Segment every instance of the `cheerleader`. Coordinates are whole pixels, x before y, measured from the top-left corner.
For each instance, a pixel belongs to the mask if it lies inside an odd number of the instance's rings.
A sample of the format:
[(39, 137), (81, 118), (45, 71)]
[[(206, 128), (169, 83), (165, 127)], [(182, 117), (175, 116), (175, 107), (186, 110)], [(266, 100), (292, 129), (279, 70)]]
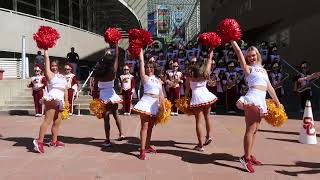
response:
[(123, 69), (124, 73), (124, 74), (120, 76), (120, 83), (121, 91), (123, 99), (123, 109), (124, 115), (129, 115), (131, 114), (132, 96), (135, 92), (135, 80), (134, 76), (130, 74), (129, 70), (129, 66), (125, 65)]
[(31, 80), (30, 84), (27, 86), (30, 88), (32, 88), (32, 94), (34, 99), (35, 111), (36, 112), (35, 116), (37, 117), (41, 117), (43, 113), (42, 105), (40, 102), (41, 98), (42, 99), (45, 89), (47, 85), (47, 81), (45, 77), (46, 76), (41, 75), (43, 71), (42, 66), (38, 64), (36, 64), (34, 68), (35, 76), (32, 77)]
[(180, 84), (184, 83), (182, 79), (183, 77), (182, 73), (178, 70), (179, 68), (179, 66), (178, 61), (174, 61), (172, 65), (172, 71), (168, 72), (168, 78), (167, 83), (169, 87), (169, 97), (172, 104), (173, 104), (172, 109), (171, 115), (173, 116), (177, 116), (178, 114), (178, 110), (176, 106), (175, 105), (175, 100), (180, 98)]
[(234, 49), (244, 73), (249, 89), (245, 96), (241, 96), (237, 103), (237, 107), (244, 110), (245, 114), (246, 127), (246, 131), (244, 137), (244, 155), (240, 159), (241, 164), (243, 165), (248, 172), (253, 173), (254, 171), (253, 165), (262, 165), (262, 163), (255, 158), (252, 152), (253, 146), (255, 139), (256, 134), (262, 117), (268, 112), (265, 97), (266, 99), (266, 90), (279, 107), (280, 103), (274, 89), (271, 84), (269, 80), (268, 75), (265, 69), (261, 65), (262, 61), (261, 56), (259, 52), (256, 47), (252, 46), (247, 49), (245, 58), (239, 46), (235, 41), (231, 41), (232, 46)]
[(117, 127), (119, 132), (119, 137), (120, 138), (116, 139), (120, 141), (125, 139), (123, 134), (121, 122), (119, 118), (118, 111), (118, 103), (122, 103), (122, 99), (117, 95), (114, 89), (114, 81), (117, 73), (118, 67), (118, 54), (119, 56), (118, 44), (116, 44), (115, 49), (115, 55), (112, 55), (111, 51), (107, 50), (105, 55), (96, 65), (93, 75), (96, 81), (98, 81), (99, 94), (99, 98), (104, 102), (107, 108), (107, 111), (104, 117), (104, 127), (106, 139), (102, 145), (106, 147), (111, 147), (112, 145), (110, 139), (110, 114), (112, 114), (116, 122)]
[(165, 109), (164, 102), (164, 97), (162, 87), (161, 79), (158, 78), (159, 73), (160, 71), (156, 65), (158, 64), (148, 62), (146, 65), (144, 63), (143, 50), (141, 50), (140, 55), (140, 75), (144, 88), (144, 94), (138, 103), (134, 106), (133, 111), (134, 111), (140, 114), (141, 124), (140, 135), (140, 139), (141, 145), (139, 159), (144, 160), (146, 156), (145, 153), (156, 153), (156, 149), (150, 145), (152, 130), (155, 122), (155, 118), (158, 112), (159, 108), (159, 104), (162, 104)]
[(54, 60), (50, 62), (48, 52), (48, 50), (44, 50), (45, 64), (45, 74), (48, 80), (48, 91), (40, 101), (45, 105), (45, 117), (40, 127), (39, 135), (38, 139), (32, 140), (36, 151), (40, 153), (44, 153), (44, 137), (48, 127), (52, 122), (52, 126), (51, 130), (52, 134), (52, 139), (48, 146), (61, 147), (65, 147), (64, 143), (58, 141), (58, 134), (60, 126), (62, 119), (62, 113), (65, 103), (68, 107), (68, 100), (67, 81), (64, 75), (59, 74), (58, 61)]
[(65, 72), (65, 76), (67, 80), (68, 94), (68, 101), (70, 106), (69, 111), (69, 115), (72, 115), (73, 113), (73, 103), (75, 98), (78, 91), (78, 81), (76, 75), (72, 73), (72, 64), (67, 63), (64, 67)]
[[(213, 53), (211, 48), (208, 60), (206, 60), (200, 57), (196, 62), (196, 64), (191, 67), (190, 71), (190, 75), (187, 80), (186, 86), (187, 86), (186, 92), (186, 96), (189, 96), (190, 88), (192, 91), (190, 106), (193, 110), (195, 116), (196, 124), (196, 130), (197, 134), (198, 142), (194, 149), (198, 151), (204, 151), (203, 146), (212, 143), (211, 132), (211, 123), (209, 118), (210, 108), (212, 104), (216, 102), (217, 97), (213, 94), (207, 89), (207, 81), (208, 77), (211, 67), (214, 62), (212, 58), (213, 58)], [(207, 133), (206, 134), (206, 139), (203, 143), (203, 137), (202, 124), (201, 113), (203, 113), (205, 121)]]

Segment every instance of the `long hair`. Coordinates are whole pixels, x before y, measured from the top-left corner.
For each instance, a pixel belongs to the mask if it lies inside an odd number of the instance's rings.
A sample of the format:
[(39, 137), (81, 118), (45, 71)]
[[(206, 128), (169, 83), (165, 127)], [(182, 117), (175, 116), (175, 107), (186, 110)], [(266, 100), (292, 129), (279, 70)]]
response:
[(247, 56), (248, 52), (253, 51), (255, 51), (257, 56), (257, 62), (261, 65), (262, 64), (262, 60), (261, 55), (258, 49), (254, 46), (250, 46), (246, 51), (246, 57), (245, 58), (247, 62)]
[(98, 78), (109, 75), (114, 75), (115, 71), (116, 71), (113, 66), (114, 65), (115, 57), (113, 55), (107, 54), (106, 54), (97, 62), (93, 72), (93, 76)]
[(205, 58), (199, 57), (194, 65), (192, 65), (190, 69), (190, 73), (192, 78), (202, 78), (200, 77), (207, 78), (208, 76), (208, 72), (207, 74), (206, 70), (207, 62), (208, 64), (207, 58)]

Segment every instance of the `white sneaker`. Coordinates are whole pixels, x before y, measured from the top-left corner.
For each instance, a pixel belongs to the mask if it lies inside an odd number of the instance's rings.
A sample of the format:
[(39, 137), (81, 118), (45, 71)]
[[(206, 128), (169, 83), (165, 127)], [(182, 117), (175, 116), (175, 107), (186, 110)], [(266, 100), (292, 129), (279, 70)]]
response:
[(170, 113), (171, 116), (175, 116), (175, 113), (173, 112)]
[(41, 114), (36, 114), (35, 117), (41, 117), (43, 115)]
[(210, 115), (216, 115), (216, 112), (210, 112)]
[(178, 113), (176, 111), (175, 116), (178, 116)]
[(69, 116), (72, 116), (73, 114), (74, 113), (69, 113)]

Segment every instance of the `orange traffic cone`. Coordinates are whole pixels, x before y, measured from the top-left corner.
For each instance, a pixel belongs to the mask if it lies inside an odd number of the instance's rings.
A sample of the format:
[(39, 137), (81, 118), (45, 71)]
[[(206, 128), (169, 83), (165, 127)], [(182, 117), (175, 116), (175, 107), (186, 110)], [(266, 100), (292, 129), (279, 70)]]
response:
[(306, 103), (303, 118), (303, 122), (302, 126), (300, 130), (299, 142), (305, 144), (317, 144), (316, 129), (315, 131), (313, 115), (312, 111), (311, 102), (308, 100)]

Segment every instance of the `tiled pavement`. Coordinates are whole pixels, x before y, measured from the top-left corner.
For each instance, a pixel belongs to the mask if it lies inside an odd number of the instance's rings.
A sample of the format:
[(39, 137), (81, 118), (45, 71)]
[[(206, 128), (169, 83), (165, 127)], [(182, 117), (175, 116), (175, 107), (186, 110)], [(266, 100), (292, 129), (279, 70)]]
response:
[[(255, 154), (265, 165), (256, 168), (256, 174), (245, 173), (237, 158), (243, 154), (242, 143), (244, 128), (244, 118), (237, 116), (212, 116), (214, 143), (206, 147), (203, 153), (192, 150), (196, 143), (195, 123), (193, 117), (183, 115), (172, 117), (168, 125), (159, 125), (154, 128), (153, 143), (158, 148), (158, 154), (148, 155), (146, 160), (142, 161), (137, 158), (138, 150), (140, 121), (138, 116), (121, 116), (125, 132), (128, 137), (125, 141), (119, 142), (115, 141), (116, 145), (112, 148), (102, 148), (101, 144), (104, 140), (103, 121), (91, 116), (74, 116), (62, 124), (60, 140), (66, 143), (66, 148), (46, 148), (45, 154), (34, 153), (32, 142), (33, 138), (37, 136), (42, 119), (29, 116), (14, 116), (0, 115), (0, 133), (4, 136), (0, 138), (0, 179), (49, 180), (73, 179), (80, 180), (150, 180), (194, 180), (219, 179), (228, 180), (235, 179), (240, 180), (255, 179), (259, 180), (266, 179), (275, 179), (280, 180), (293, 179), (320, 180), (320, 145), (306, 145), (298, 143), (299, 130), (302, 121), (296, 120), (289, 120), (282, 128), (274, 128), (263, 122), (260, 129), (255, 146)], [(117, 138), (117, 129), (112, 119), (112, 137)], [(316, 129), (320, 130), (319, 122), (316, 122)]]

